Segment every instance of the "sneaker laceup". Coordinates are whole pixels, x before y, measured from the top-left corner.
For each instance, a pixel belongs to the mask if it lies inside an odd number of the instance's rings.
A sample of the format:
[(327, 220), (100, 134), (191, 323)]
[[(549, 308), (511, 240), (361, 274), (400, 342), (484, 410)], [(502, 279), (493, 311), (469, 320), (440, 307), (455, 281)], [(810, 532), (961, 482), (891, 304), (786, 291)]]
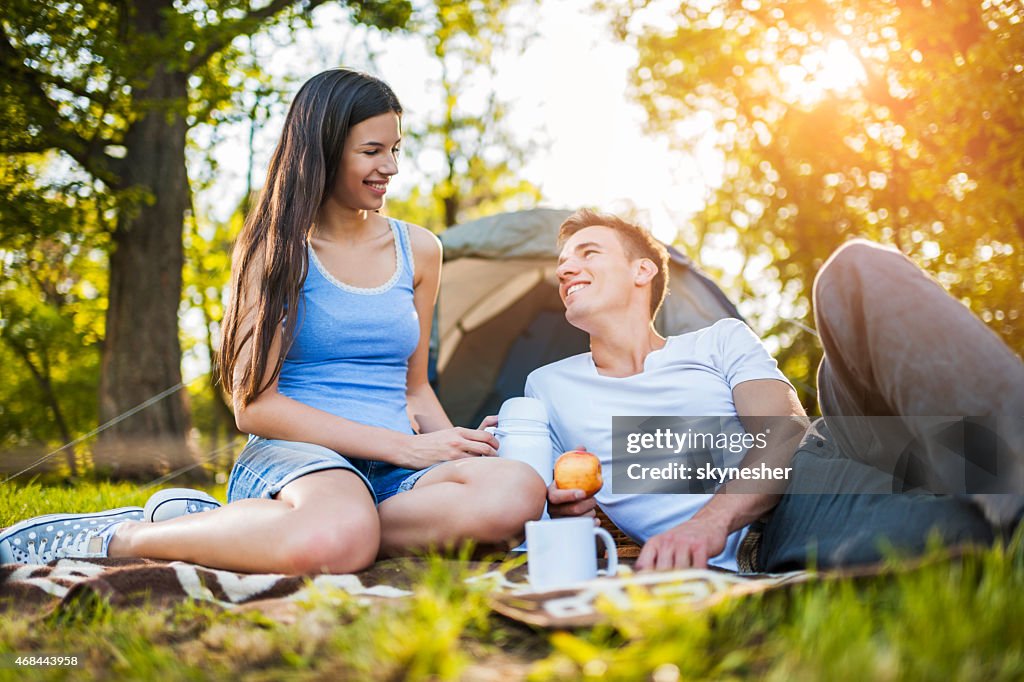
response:
[(109, 543), (118, 525), (125, 521), (142, 521), (143, 511), (141, 507), (127, 507), (88, 514), (54, 514), (37, 517), (20, 523), (0, 533), (0, 563), (44, 564), (62, 558), (90, 558), (105, 557)]
[(37, 539), (31, 536), (23, 553), (15, 549), (15, 555), (24, 554), (20, 563), (39, 564), (45, 564), (58, 558), (85, 557), (103, 556), (103, 534), (94, 530), (82, 530), (75, 534), (67, 534), (63, 535), (59, 532), (52, 537), (44, 536)]

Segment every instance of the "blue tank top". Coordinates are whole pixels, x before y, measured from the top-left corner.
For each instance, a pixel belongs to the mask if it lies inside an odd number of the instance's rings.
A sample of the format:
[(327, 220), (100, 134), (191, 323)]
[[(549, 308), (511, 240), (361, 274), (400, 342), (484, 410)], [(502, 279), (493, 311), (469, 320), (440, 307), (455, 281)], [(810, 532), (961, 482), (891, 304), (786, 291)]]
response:
[(302, 299), (295, 339), (281, 367), (278, 388), (283, 395), (338, 416), (362, 423), (412, 434), (406, 399), (408, 361), (418, 344), (420, 335), (419, 320), (414, 304), (413, 259), (407, 225), (389, 218), (395, 252), (395, 270), (391, 278), (379, 287), (361, 289), (336, 280), (319, 261), (311, 245), (308, 249), (308, 271), (301, 293)]

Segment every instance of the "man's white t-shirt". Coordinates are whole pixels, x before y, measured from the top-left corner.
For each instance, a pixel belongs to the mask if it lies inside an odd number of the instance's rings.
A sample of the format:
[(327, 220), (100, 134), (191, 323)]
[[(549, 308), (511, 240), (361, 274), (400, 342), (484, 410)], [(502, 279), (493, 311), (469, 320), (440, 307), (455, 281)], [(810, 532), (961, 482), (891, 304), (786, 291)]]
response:
[[(598, 503), (615, 525), (640, 544), (692, 517), (711, 498), (710, 494), (611, 494), (612, 417), (668, 415), (732, 417), (731, 430), (742, 431), (731, 391), (746, 380), (773, 379), (789, 383), (759, 339), (744, 322), (729, 317), (698, 331), (668, 338), (665, 346), (648, 354), (642, 373), (622, 378), (600, 376), (590, 353), (580, 354), (540, 368), (529, 374), (524, 395), (542, 400), (547, 409), (552, 438), (553, 460), (565, 451), (582, 445), (600, 458), (605, 485), (595, 496)], [(746, 528), (730, 534), (724, 551), (708, 563), (736, 571), (736, 552)]]

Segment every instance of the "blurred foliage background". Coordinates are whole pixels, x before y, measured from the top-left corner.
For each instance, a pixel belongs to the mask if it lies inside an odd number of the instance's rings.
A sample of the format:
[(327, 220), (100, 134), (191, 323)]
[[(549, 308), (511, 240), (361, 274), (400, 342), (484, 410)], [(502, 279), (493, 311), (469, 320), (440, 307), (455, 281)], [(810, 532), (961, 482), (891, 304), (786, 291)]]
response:
[[(38, 454), (90, 432), (97, 424), (182, 381), (182, 354), (211, 363), (218, 338), (232, 242), (259, 181), (257, 133), (279, 124), (291, 94), (315, 69), (297, 66), (289, 77), (268, 68), (279, 47), (310, 36), (326, 7), (341, 8), (351, 32), (333, 35), (324, 62), (374, 69), (373, 44), (416, 39), (433, 76), (423, 84), (438, 106), (407, 121), (405, 158), (427, 180), (389, 201), (389, 213), (438, 231), (466, 219), (544, 203), (548, 198), (523, 170), (543, 142), (513, 125), (498, 82), (535, 37), (540, 0), (326, 2), (322, 0), (79, 0), (71, 2), (9, 0), (0, 17), (0, 362), (0, 468), (12, 470), (22, 451)], [(831, 250), (853, 235), (893, 244), (920, 264), (1019, 353), (1024, 349), (1024, 27), (1021, 1), (883, 0), (689, 0), (680, 3), (630, 0), (587, 5), (606, 25), (605, 40), (635, 51), (627, 97), (644, 108), (648, 133), (687, 158), (713, 158), (697, 214), (676, 216), (677, 244), (709, 269), (767, 341), (809, 408), (814, 409), (814, 370), (820, 357), (809, 298), (814, 274)], [(109, 438), (155, 437), (192, 454), (223, 451), (236, 437), (229, 408), (211, 376), (205, 376), (107, 433)], [(238, 197), (218, 196), (219, 144), (236, 144), (239, 124), (247, 129), (246, 191)], [(61, 453), (61, 472), (73, 474), (92, 463), (93, 440)], [(151, 474), (174, 463), (153, 461)], [(441, 163), (420, 165), (432, 153)]]
[(631, 91), (648, 112), (650, 129), (684, 148), (696, 141), (682, 126), (696, 117), (715, 133), (725, 160), (725, 177), (683, 239), (699, 258), (706, 244), (725, 237), (738, 248), (743, 262), (733, 286), (743, 299), (774, 302), (746, 307), (766, 337), (775, 337), (782, 371), (799, 383), (805, 404), (813, 404), (813, 377), (821, 352), (814, 338), (791, 320), (810, 325), (810, 290), (815, 273), (831, 251), (849, 237), (863, 236), (896, 246), (920, 264), (1020, 354), (1024, 348), (1024, 13), (1020, 1), (910, 1), (747, 0), (684, 3), (665, 26), (644, 22), (654, 3), (640, 3), (612, 8), (617, 36), (635, 45), (640, 56)]

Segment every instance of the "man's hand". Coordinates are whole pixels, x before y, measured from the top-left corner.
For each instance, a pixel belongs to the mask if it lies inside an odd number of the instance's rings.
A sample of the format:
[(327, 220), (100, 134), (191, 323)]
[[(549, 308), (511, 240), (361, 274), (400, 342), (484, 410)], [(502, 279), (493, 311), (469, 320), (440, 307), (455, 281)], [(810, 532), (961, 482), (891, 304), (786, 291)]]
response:
[(560, 489), (552, 482), (548, 488), (548, 510), (551, 518), (585, 516), (595, 517), (596, 501), (593, 496), (587, 496), (584, 491), (576, 489)]
[(635, 565), (636, 570), (667, 570), (687, 568), (706, 568), (708, 559), (718, 555), (724, 550), (729, 531), (728, 525), (712, 519), (695, 518), (649, 539), (642, 549)]
[[(721, 553), (724, 549), (729, 532), (752, 522), (774, 506), (789, 481), (780, 482), (773, 488), (760, 481), (735, 480), (724, 484), (700, 511), (689, 520), (652, 538), (645, 544), (635, 565), (636, 570), (662, 570), (688, 568), (705, 568), (709, 559)], [(743, 381), (733, 389), (733, 396), (739, 418), (748, 434), (769, 433), (766, 447), (749, 449), (741, 463), (741, 467), (754, 467), (762, 463), (776, 468), (789, 466), (796, 448), (808, 425), (808, 421), (794, 391), (788, 384), (772, 379)], [(726, 494), (735, 489), (748, 494)]]

